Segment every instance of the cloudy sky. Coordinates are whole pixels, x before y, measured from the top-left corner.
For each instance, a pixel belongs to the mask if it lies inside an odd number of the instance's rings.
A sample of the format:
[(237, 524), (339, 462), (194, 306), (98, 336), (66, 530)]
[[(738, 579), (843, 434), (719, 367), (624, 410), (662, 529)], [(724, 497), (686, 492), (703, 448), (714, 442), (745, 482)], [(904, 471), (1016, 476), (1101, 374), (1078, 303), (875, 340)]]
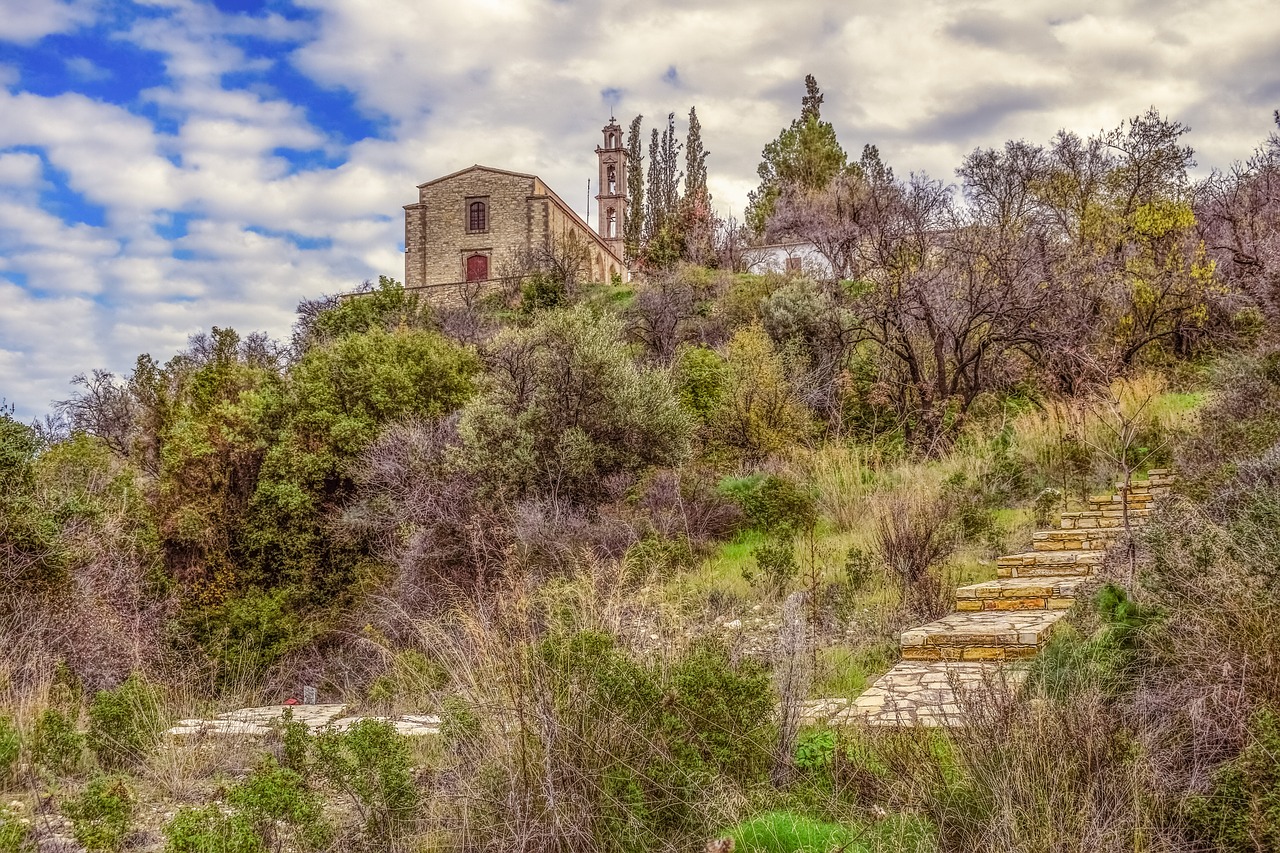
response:
[(126, 373), (140, 351), (167, 360), (193, 332), (215, 325), (286, 335), (299, 299), (351, 288), (380, 274), (403, 277), (403, 205), (414, 200), (415, 184), (477, 162), (540, 174), (567, 200), (583, 207), (600, 128), (613, 108), (622, 124), (637, 113), (652, 121), (697, 106), (709, 151), (710, 188), (722, 213), (741, 213), (762, 147), (797, 114), (805, 73), (815, 73), (827, 97), (823, 110), (852, 154), (871, 141), (900, 175), (918, 169), (949, 180), (964, 152), (1017, 137), (1045, 142), (1060, 126), (1091, 133), (1153, 106), (1189, 124), (1201, 172), (1245, 156), (1271, 130), (1271, 111), (1280, 106), (1280, 14), (1273, 0), (1013, 0), (969, 3), (958, 0), (214, 0), (0, 0), (0, 395), (28, 419), (68, 394), (70, 376), (99, 366)]

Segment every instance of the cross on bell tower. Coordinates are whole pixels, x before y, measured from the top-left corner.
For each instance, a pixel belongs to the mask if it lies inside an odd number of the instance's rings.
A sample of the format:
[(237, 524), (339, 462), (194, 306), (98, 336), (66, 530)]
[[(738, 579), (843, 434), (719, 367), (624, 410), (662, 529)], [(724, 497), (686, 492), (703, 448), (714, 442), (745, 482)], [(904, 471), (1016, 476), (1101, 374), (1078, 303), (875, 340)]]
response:
[(627, 208), (626, 176), (627, 172), (627, 151), (623, 145), (621, 128), (612, 116), (610, 122), (603, 127), (604, 146), (596, 148), (599, 164), (599, 193), (596, 197), (598, 214), (597, 232), (618, 258), (625, 258), (624, 237), (625, 219)]

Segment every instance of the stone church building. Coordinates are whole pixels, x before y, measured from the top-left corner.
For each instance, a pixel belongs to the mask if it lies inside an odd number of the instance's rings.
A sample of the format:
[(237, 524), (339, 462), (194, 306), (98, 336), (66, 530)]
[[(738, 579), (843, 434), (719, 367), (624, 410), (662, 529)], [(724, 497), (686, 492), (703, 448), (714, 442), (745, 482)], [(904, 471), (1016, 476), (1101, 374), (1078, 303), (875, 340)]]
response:
[(585, 244), (586, 266), (582, 272), (589, 281), (610, 281), (614, 275), (629, 278), (624, 260), (623, 239), (627, 201), (625, 180), (627, 159), (620, 128), (613, 119), (603, 128), (604, 144), (596, 149), (599, 168), (598, 225), (594, 230), (537, 176), (478, 165), (418, 185), (418, 202), (405, 206), (405, 287), (416, 288), (495, 280), (519, 267), (520, 259), (535, 249), (577, 241)]

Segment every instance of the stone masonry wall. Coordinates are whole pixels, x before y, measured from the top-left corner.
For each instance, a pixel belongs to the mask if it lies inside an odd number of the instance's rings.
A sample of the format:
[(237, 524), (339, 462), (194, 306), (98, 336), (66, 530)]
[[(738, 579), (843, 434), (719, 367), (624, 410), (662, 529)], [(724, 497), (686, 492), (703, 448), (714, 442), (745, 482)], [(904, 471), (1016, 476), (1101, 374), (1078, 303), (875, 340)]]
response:
[[(530, 178), (481, 169), (473, 169), (444, 180), (427, 184), (420, 188), (419, 204), (406, 207), (406, 286), (413, 287), (458, 282), (465, 279), (465, 257), (478, 252), (489, 256), (489, 275), (494, 276), (528, 245), (529, 228), (527, 200), (533, 192), (535, 181)], [(467, 204), (472, 199), (487, 200), (487, 228), (484, 232), (467, 233)]]
[[(418, 203), (405, 206), (405, 285), (411, 289), (458, 283), (466, 278), (465, 258), (478, 252), (489, 257), (489, 276), (494, 279), (513, 267), (520, 251), (552, 241), (562, 242), (574, 235), (588, 244), (589, 280), (608, 281), (614, 273), (626, 277), (626, 271), (593, 230), (575, 215), (539, 178), (478, 167), (420, 186)], [(488, 227), (484, 232), (468, 233), (468, 203), (477, 199), (487, 200)], [(445, 297), (442, 290), (432, 300)]]

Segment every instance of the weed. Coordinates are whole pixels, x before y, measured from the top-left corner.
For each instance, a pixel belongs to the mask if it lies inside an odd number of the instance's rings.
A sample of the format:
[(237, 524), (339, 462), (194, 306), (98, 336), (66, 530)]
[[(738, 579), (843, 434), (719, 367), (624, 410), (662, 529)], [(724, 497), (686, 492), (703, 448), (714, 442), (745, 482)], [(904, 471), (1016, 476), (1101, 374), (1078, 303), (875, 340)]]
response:
[(1280, 849), (1280, 715), (1268, 708), (1255, 713), (1250, 726), (1250, 741), (1237, 757), (1220, 767), (1214, 774), (1211, 791), (1206, 795), (1189, 798), (1185, 808), (1188, 822), (1195, 833), (1221, 850), (1248, 853)]
[(100, 775), (90, 780), (81, 793), (63, 803), (63, 811), (71, 821), (75, 839), (90, 851), (119, 851), (129, 833), (135, 807), (135, 796), (126, 779), (118, 775)]
[(266, 845), (247, 818), (239, 814), (224, 814), (215, 804), (198, 808), (184, 808), (179, 810), (165, 828), (166, 853), (266, 853)]
[(29, 819), (22, 816), (10, 808), (0, 806), (0, 853), (29, 853), (37, 849), (33, 839)]
[(0, 787), (11, 777), (17, 765), (21, 751), (21, 740), (20, 735), (11, 718), (6, 715), (0, 715)]

